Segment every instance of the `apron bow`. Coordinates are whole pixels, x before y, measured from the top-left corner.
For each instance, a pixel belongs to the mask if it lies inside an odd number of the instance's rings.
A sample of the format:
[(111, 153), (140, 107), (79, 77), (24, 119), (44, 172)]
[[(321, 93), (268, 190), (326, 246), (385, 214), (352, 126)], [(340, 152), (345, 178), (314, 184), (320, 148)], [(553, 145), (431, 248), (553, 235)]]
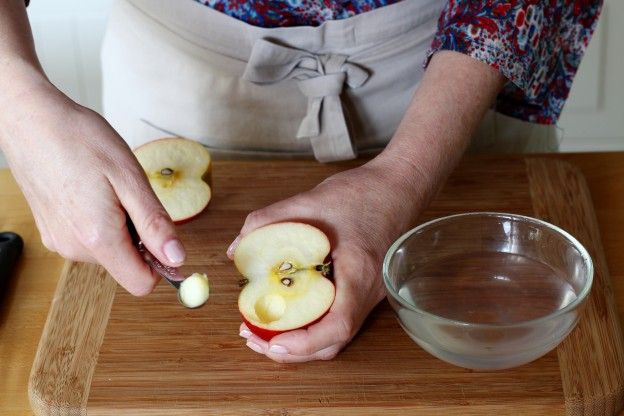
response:
[(352, 159), (357, 156), (355, 148), (349, 134), (340, 98), (345, 83), (353, 89), (365, 84), (369, 74), (358, 65), (348, 62), (346, 56), (329, 54), (319, 55), (273, 43), (261, 38), (254, 45), (243, 78), (257, 84), (271, 84), (290, 79), (297, 81), (298, 88), (308, 100), (307, 112), (298, 129), (297, 138), (309, 138), (317, 161), (325, 162)]

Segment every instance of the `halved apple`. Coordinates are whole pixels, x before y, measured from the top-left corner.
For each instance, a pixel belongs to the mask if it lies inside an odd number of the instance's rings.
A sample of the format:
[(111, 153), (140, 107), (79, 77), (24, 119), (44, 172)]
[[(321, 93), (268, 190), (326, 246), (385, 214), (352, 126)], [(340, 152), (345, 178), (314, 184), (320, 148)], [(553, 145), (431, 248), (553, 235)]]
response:
[(270, 340), (274, 336), (284, 332), (306, 327), (320, 320), (330, 308), (334, 300), (335, 290), (334, 284), (326, 277), (329, 265), (323, 263), (330, 251), (330, 244), (326, 235), (318, 229), (308, 224), (289, 222), (268, 225), (257, 229), (242, 238), (234, 253), (234, 262), (239, 272), (246, 278), (241, 281), (244, 286), (239, 296), (238, 305), (244, 321), (253, 333), (266, 340)]
[(149, 142), (135, 149), (134, 153), (145, 172), (154, 191), (173, 221), (177, 223), (188, 221), (203, 211), (209, 203), (211, 196), (210, 182), (211, 160), (210, 154), (204, 146), (197, 142), (182, 138), (165, 138)]

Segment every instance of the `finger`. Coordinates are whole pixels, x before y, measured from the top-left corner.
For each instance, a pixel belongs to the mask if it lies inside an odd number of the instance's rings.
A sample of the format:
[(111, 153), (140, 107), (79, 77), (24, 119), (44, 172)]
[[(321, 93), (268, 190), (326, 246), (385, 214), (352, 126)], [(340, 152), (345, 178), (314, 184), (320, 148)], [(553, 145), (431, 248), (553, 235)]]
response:
[(279, 216), (281, 203), (276, 203), (265, 208), (258, 210), (252, 212), (248, 214), (242, 227), (240, 233), (241, 236), (243, 236), (262, 226), (267, 225), (275, 221), (275, 218), (284, 218)]
[(108, 235), (104, 236), (97, 242), (92, 244), (89, 248), (96, 261), (103, 266), (120, 285), (130, 293), (136, 296), (144, 296), (150, 293), (156, 285), (160, 277), (145, 263), (132, 243), (130, 236), (127, 231), (117, 231)]
[(186, 256), (185, 249), (177, 236), (174, 224), (151, 188), (142, 170), (134, 168), (124, 174), (123, 178), (115, 178), (111, 184), (121, 203), (132, 220), (141, 239), (149, 251), (153, 254), (164, 264), (174, 267), (182, 265)]
[(309, 199), (304, 197), (302, 193), (295, 196), (275, 203), (262, 209), (251, 212), (246, 218), (240, 233), (243, 236), (256, 229), (265, 225), (295, 219), (310, 218), (314, 218), (316, 213), (315, 208), (309, 203)]
[(318, 322), (306, 328), (283, 333), (271, 339), (269, 348), (272, 352), (285, 351), (290, 354), (308, 356), (336, 344), (343, 346), (349, 342), (361, 325), (364, 319), (370, 310), (367, 300), (360, 298), (368, 294), (362, 293), (341, 273), (339, 262), (337, 262), (335, 283), (336, 289), (336, 295), (333, 303), (328, 313)]
[(301, 329), (287, 332), (270, 339), (268, 352), (279, 354), (288, 354), (302, 356), (309, 356), (336, 344), (343, 346), (347, 344), (354, 334), (355, 330), (353, 325), (349, 323), (351, 319), (350, 314), (339, 307), (329, 312), (322, 320), (306, 329)]
[(230, 260), (234, 260), (234, 253), (242, 237), (240, 234), (239, 234), (230, 245), (227, 250), (226, 254), (227, 256)]
[[(247, 217), (239, 235), (235, 238), (229, 246), (226, 252), (227, 257), (231, 260), (234, 260), (234, 254), (243, 236), (264, 225), (267, 225), (273, 222), (275, 218), (279, 218), (275, 213), (275, 208), (281, 204), (277, 203), (263, 209), (251, 212)], [(276, 211), (281, 213), (281, 210)]]
[(246, 338), (246, 346), (255, 352), (265, 355), (269, 358), (277, 362), (284, 363), (298, 363), (317, 360), (329, 360), (334, 358), (343, 347), (339, 344), (335, 344), (330, 346), (311, 355), (296, 355), (285, 353), (277, 353), (269, 351), (269, 343), (250, 332), (245, 323), (241, 324), (239, 333), (244, 338)]
[(239, 331), (239, 335), (244, 338), (249, 338), (252, 334), (252, 333), (244, 322), (240, 324)]
[(265, 354), (268, 358), (280, 363), (299, 363), (313, 361), (324, 361), (334, 359), (343, 346), (336, 344), (317, 352), (311, 355), (306, 356), (287, 354), (279, 354), (271, 353), (270, 351)]
[(352, 337), (357, 328), (350, 324), (352, 303), (344, 296), (337, 298), (329, 313), (320, 321), (306, 329), (293, 330), (276, 336), (267, 342), (254, 335), (243, 323), (240, 328), (240, 335), (255, 344), (261, 346), (262, 353), (285, 354), (300, 356), (311, 356), (334, 345), (345, 346)]
[(235, 250), (240, 242), (241, 238), (257, 228), (277, 222), (280, 222), (289, 220), (306, 218), (311, 216), (310, 205), (301, 202), (301, 194), (297, 196), (275, 203), (265, 208), (251, 212), (246, 218), (240, 233), (229, 246), (226, 253), (229, 259), (233, 260)]

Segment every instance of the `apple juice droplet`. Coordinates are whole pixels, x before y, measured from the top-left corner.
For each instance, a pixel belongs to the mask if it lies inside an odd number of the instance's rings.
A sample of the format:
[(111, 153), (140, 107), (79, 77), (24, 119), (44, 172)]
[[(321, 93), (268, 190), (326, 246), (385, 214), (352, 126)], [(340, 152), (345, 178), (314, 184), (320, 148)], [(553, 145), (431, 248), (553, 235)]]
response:
[(428, 264), (399, 288), (399, 295), (418, 308), (449, 319), (487, 324), (519, 322), (538, 318), (563, 308), (577, 297), (575, 290), (564, 278), (548, 265), (527, 257), (508, 253), (471, 253), (444, 257)]

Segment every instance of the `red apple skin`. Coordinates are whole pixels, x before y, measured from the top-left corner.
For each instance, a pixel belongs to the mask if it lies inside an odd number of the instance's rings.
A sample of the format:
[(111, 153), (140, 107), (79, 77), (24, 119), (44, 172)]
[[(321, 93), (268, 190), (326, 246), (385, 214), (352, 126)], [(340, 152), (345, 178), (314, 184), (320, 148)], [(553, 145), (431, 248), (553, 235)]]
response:
[(282, 331), (270, 330), (258, 327), (245, 318), (245, 316), (241, 314), (242, 319), (245, 324), (253, 334), (268, 342), (274, 337), (281, 334), (299, 329), (306, 329), (322, 320), (329, 312), (329, 308), (327, 311), (323, 313), (320, 317), (313, 321), (305, 325), (300, 327)]
[(265, 329), (258, 327), (254, 325), (241, 314), (242, 319), (245, 324), (253, 334), (266, 341), (270, 341), (273, 337), (285, 332), (286, 331), (277, 331)]

